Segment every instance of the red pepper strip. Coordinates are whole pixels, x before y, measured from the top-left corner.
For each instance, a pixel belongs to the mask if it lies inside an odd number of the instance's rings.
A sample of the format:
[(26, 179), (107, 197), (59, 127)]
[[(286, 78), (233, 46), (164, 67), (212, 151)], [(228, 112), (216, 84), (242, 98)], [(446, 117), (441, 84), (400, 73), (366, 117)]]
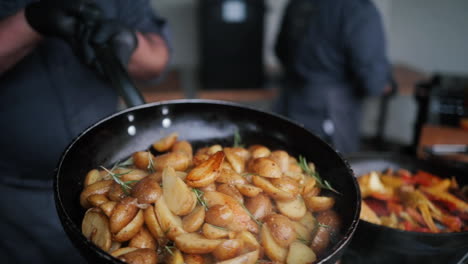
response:
[(414, 227), (413, 227), (412, 223), (408, 221), (405, 221), (403, 222), (404, 230), (408, 231), (412, 231), (416, 228)]
[(442, 218), (436, 217), (437, 220), (446, 226), (450, 231), (457, 232), (461, 231), (462, 223), (461, 219), (459, 217), (446, 215), (442, 215)]
[(373, 199), (365, 199), (366, 204), (380, 217), (381, 216), (388, 216), (390, 213), (385, 203), (379, 200)]
[(413, 182), (425, 186), (431, 186), (440, 182), (441, 180), (440, 178), (434, 175), (424, 171), (419, 170), (413, 177)]
[(450, 203), (455, 205), (456, 209), (462, 212), (468, 212), (468, 203), (465, 202), (459, 199), (453, 195), (449, 193), (445, 192), (439, 192), (430, 188), (426, 188), (422, 187), (421, 190), (426, 193), (431, 195), (434, 199), (445, 202), (446, 203)]
[(412, 175), (409, 171), (402, 169), (401, 169), (397, 171), (397, 175), (406, 183), (411, 184), (415, 183), (414, 182)]
[(426, 225), (426, 224), (422, 216), (418, 211), (413, 208), (407, 207), (405, 211), (411, 216), (411, 218), (421, 225)]
[(385, 201), (396, 200), (393, 194), (389, 193), (385, 193), (373, 192), (369, 195), (372, 197), (379, 200)]
[(387, 202), (387, 207), (390, 212), (393, 212), (397, 214), (398, 216), (403, 210), (403, 206), (400, 204), (394, 201), (390, 201), (392, 200), (388, 201)]

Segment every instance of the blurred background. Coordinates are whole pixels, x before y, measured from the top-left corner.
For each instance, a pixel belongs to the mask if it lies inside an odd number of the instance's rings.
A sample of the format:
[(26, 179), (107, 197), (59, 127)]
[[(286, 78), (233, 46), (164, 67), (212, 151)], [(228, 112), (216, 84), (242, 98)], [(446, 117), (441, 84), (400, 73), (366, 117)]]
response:
[[(465, 50), (468, 45), (468, 34), (466, 34), (468, 1), (464, 0), (439, 1), (435, 0), (373, 0), (382, 15), (388, 47), (388, 55), (392, 64), (394, 77), (398, 85), (398, 92), (389, 98), (375, 97), (366, 98), (361, 132), (364, 149), (383, 149), (415, 151), (420, 140), (422, 131), (433, 125), (460, 128), (463, 120), (467, 116), (466, 81), (468, 74), (468, 55)], [(153, 2), (153, 6), (170, 24), (174, 50), (170, 69), (161, 83), (140, 85), (148, 101), (184, 98), (203, 98), (229, 100), (269, 110), (278, 90), (278, 83), (282, 70), (273, 51), (274, 44), (287, 0), (198, 0), (158, 0)], [(468, 143), (468, 134), (460, 133), (458, 141), (449, 143)], [(440, 143), (439, 139), (428, 139)]]

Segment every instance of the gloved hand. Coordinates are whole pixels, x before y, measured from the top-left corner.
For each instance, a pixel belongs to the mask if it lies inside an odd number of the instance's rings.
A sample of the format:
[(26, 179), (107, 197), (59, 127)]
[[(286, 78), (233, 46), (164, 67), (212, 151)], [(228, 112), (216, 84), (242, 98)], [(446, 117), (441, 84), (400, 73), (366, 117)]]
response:
[(96, 61), (97, 55), (94, 48), (97, 46), (107, 46), (113, 50), (117, 57), (124, 66), (127, 66), (130, 58), (137, 46), (137, 38), (135, 32), (131, 29), (117, 20), (111, 19), (104, 20), (99, 20), (92, 24), (82, 26), (76, 36), (77, 42), (75, 48), (75, 50), (86, 64), (96, 67)]
[(43, 1), (33, 2), (25, 7), (25, 17), (30, 26), (39, 33), (45, 36), (51, 36), (58, 37), (70, 42), (75, 35), (78, 24), (83, 17), (92, 18), (96, 19), (96, 18), (100, 17), (100, 10), (91, 2), (87, 0), (76, 0), (72, 1), (66, 0), (41, 0)]

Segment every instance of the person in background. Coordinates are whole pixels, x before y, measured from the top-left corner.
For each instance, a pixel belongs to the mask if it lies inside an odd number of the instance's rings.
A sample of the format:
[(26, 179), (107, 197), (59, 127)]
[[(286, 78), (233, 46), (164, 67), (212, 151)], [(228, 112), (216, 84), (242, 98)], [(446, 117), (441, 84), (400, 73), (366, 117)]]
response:
[(384, 32), (380, 15), (373, 3), (369, 0), (290, 0), (286, 8), (282, 23), (275, 46), (275, 52), (284, 70), (284, 86), (273, 109), (278, 112), (300, 123), (343, 153), (351, 153), (359, 150), (361, 109), (364, 97), (379, 95), (391, 91), (391, 69), (387, 58)]
[(0, 251), (3, 263), (84, 263), (64, 233), (55, 210), (52, 186), (54, 170), (62, 153), (73, 138), (85, 129), (118, 109), (118, 94), (99, 73), (92, 46), (108, 43), (115, 49), (118, 58), (133, 78), (140, 80), (151, 80), (160, 76), (168, 63), (170, 54), (166, 23), (153, 12), (148, 0), (79, 0), (71, 1), (49, 0), (36, 1), (22, 0), (0, 0), (0, 97), (2, 101), (0, 108), (1, 131), (0, 135), (0, 210), (3, 214), (0, 218)]

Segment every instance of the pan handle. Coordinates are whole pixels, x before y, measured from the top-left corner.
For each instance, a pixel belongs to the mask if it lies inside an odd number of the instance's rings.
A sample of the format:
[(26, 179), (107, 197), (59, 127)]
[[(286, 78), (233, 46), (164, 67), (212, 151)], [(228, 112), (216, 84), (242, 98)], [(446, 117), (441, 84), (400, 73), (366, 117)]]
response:
[(102, 45), (94, 47), (99, 65), (103, 72), (106, 77), (107, 77), (111, 84), (118, 92), (122, 97), (127, 106), (131, 107), (145, 104), (144, 98), (134, 84), (128, 73), (122, 64), (117, 57), (113, 49), (108, 45)]

